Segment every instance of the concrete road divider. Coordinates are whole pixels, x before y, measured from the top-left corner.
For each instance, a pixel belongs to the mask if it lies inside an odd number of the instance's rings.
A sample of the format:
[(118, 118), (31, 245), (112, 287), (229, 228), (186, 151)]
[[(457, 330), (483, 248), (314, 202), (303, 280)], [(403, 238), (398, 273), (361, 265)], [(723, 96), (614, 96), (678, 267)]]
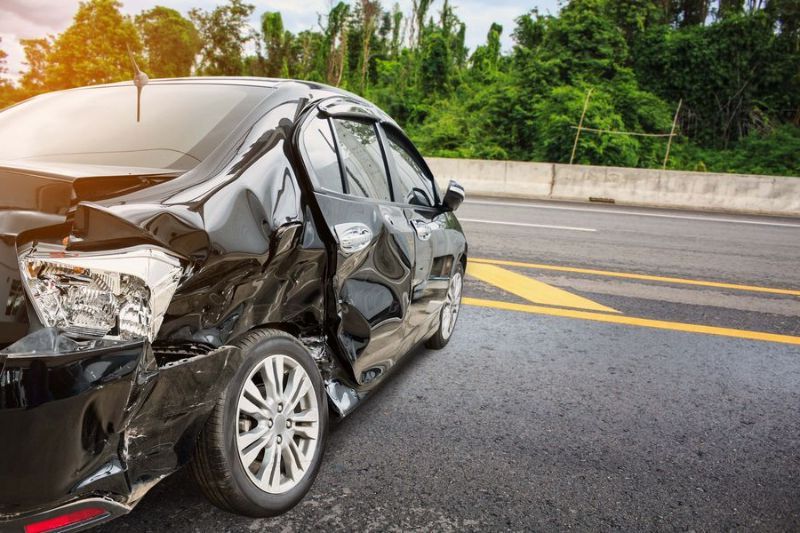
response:
[(437, 179), (445, 188), (449, 180), (453, 179), (468, 188), (468, 194), (492, 196), (531, 198), (547, 198), (551, 194), (554, 168), (553, 164), (504, 161), (492, 161), (459, 159), (425, 158)]
[(538, 163), (435, 158), (426, 158), (439, 183), (444, 187), (451, 178), (466, 187), (467, 194), (510, 198), (545, 199), (588, 202), (594, 200), (603, 200), (626, 205), (792, 216), (800, 216), (800, 178), (676, 171)]

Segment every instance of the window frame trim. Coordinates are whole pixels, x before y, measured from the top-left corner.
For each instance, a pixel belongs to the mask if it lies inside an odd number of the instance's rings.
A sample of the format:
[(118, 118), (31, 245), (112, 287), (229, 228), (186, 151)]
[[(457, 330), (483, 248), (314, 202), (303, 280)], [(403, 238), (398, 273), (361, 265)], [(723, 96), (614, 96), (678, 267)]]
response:
[[(315, 193), (329, 195), (345, 199), (356, 199), (382, 205), (391, 205), (414, 209), (423, 209), (437, 213), (442, 207), (442, 198), (434, 176), (424, 158), (413, 143), (399, 126), (388, 120), (376, 116), (360, 103), (344, 97), (335, 96), (321, 101), (316, 104), (300, 126), (298, 133), (298, 138), (303, 135), (314, 119), (324, 120), (330, 129), (338, 164), (342, 188), (342, 192), (331, 190), (318, 185), (313, 177), (309, 175)], [(389, 200), (354, 195), (350, 193), (338, 133), (333, 122), (334, 119), (373, 124), (381, 150), (390, 198)], [(394, 183), (397, 172), (394, 156), (390, 154), (389, 133), (399, 140), (399, 144), (410, 153), (430, 182), (434, 193), (434, 206), (423, 206), (396, 201)], [(342, 103), (346, 103), (361, 110), (357, 112), (336, 112), (330, 109)], [(310, 160), (304, 146), (301, 148), (298, 141), (303, 163), (307, 170), (313, 171), (313, 164)]]
[[(405, 207), (431, 209), (439, 209), (441, 206), (441, 200), (438, 188), (434, 177), (424, 158), (419, 152), (409, 138), (404, 134), (400, 128), (392, 124), (380, 121), (379, 126), (386, 149), (387, 153), (390, 147), (388, 147), (389, 135), (385, 132), (386, 129), (397, 138), (399, 138), (401, 147), (407, 150), (420, 167), (423, 173), (432, 186), (434, 196), (433, 200), (434, 206), (422, 206), (401, 202), (394, 201), (395, 205), (400, 205)], [(393, 173), (390, 177), (390, 184), (393, 189), (393, 182), (395, 178), (395, 173), (399, 172), (396, 167), (393, 155), (391, 161), (391, 165)]]
[[(334, 127), (330, 120), (329, 116), (320, 112), (319, 108), (315, 106), (301, 124), (298, 130), (296, 145), (303, 164), (309, 176), (312, 187), (315, 192), (327, 194), (334, 194), (339, 195), (346, 194), (346, 185), (338, 141)], [(342, 188), (342, 192), (324, 187), (318, 181), (314, 175), (314, 162), (312, 161), (308, 152), (304, 137), (315, 120), (318, 120), (325, 123), (330, 131), (339, 172), (340, 184)]]
[[(388, 203), (395, 204), (394, 199), (394, 194), (386, 149), (382, 141), (382, 133), (379, 127), (380, 120), (370, 115), (346, 115), (342, 114), (337, 116), (323, 113), (327, 118), (333, 133), (343, 186), (344, 195), (350, 198), (358, 198), (364, 200), (380, 203)], [(367, 123), (371, 124), (375, 133), (377, 142), (380, 148), (383, 164), (386, 182), (390, 197), (389, 200), (351, 194), (348, 180), (347, 179), (345, 164), (340, 147), (340, 139), (333, 120), (345, 121), (359, 123)]]
[[(342, 194), (346, 196), (350, 196), (349, 185), (346, 175), (346, 171), (340, 145), (339, 137), (333, 122), (331, 116), (324, 113), (320, 112), (321, 118), (323, 117), (331, 132), (338, 164), (340, 175), (340, 179), (342, 187)], [(339, 191), (331, 191), (335, 193)]]

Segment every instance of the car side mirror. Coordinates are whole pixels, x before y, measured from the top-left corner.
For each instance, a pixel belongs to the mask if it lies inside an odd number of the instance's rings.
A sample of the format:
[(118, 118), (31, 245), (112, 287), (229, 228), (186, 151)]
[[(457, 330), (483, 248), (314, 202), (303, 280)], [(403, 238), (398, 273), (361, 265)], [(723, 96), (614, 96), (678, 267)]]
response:
[(465, 189), (455, 181), (451, 180), (445, 193), (442, 204), (448, 211), (455, 211), (458, 209), (465, 199)]

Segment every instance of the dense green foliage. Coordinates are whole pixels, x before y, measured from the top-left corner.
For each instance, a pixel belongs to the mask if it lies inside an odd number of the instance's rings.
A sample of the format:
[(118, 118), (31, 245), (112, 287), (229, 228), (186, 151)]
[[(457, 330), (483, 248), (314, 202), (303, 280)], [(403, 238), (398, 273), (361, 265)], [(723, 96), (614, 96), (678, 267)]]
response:
[(127, 51), (128, 47), (135, 53), (139, 53), (142, 47), (140, 39), (132, 21), (120, 13), (121, 2), (115, 0), (95, 0), (80, 4), (72, 25), (48, 46), (43, 84), (48, 90), (69, 88), (75, 86), (96, 84), (129, 77), (131, 72), (130, 61)]
[[(13, 89), (9, 81), (5, 77), (8, 71), (7, 64), (7, 53), (0, 48), (0, 109), (13, 101), (13, 95), (12, 91)], [(2, 38), (0, 38), (0, 47), (2, 44)]]
[(135, 16), (135, 22), (140, 32), (146, 53), (146, 59), (149, 75), (158, 78), (190, 76), (201, 43), (199, 33), (192, 22), (186, 19), (176, 10), (158, 6)]
[(254, 10), (254, 6), (245, 3), (241, 0), (229, 0), (228, 4), (217, 8), (210, 12), (196, 8), (191, 10), (189, 15), (202, 36), (202, 45), (200, 59), (197, 69), (198, 74), (214, 76), (239, 75), (244, 71), (245, 61), (243, 56), (246, 43), (256, 37), (248, 25), (247, 20)]
[[(28, 68), (16, 86), (0, 82), (0, 105), (51, 89), (131, 78), (126, 49), (128, 45), (152, 77), (195, 74), (287, 77), (325, 82), (366, 96), (399, 120), (426, 155), (568, 162), (588, 92), (592, 91), (583, 125), (592, 129), (657, 134), (670, 133), (679, 100), (678, 133), (668, 166), (683, 169), (792, 175), (800, 175), (800, 0), (569, 0), (557, 16), (543, 16), (535, 11), (521, 14), (511, 32), (515, 44), (509, 52), (501, 50), (502, 26), (492, 24), (484, 44), (471, 51), (465, 46), (465, 28), (449, 0), (413, 0), (411, 14), (377, 0), (356, 0), (334, 3), (329, 13), (320, 14), (318, 27), (294, 34), (285, 28), (280, 12), (262, 12), (257, 30), (247, 23), (256, 8), (242, 0), (231, 0), (210, 11), (192, 9), (187, 18), (173, 10), (157, 6), (132, 18), (121, 14), (118, 0), (83, 0), (72, 26), (59, 36), (23, 41)], [(666, 139), (584, 131), (574, 158), (578, 163), (660, 168), (666, 152)], [(0, 80), (4, 77), (4, 54), (0, 50)]]

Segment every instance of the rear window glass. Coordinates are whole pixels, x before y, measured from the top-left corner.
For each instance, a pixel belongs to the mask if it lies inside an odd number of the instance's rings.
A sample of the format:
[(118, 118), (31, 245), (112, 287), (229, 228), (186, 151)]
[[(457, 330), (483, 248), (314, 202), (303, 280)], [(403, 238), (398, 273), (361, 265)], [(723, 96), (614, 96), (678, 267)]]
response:
[(0, 112), (0, 160), (30, 162), (38, 161), (188, 170), (207, 157), (256, 105), (274, 89), (264, 87), (206, 84), (152, 84), (144, 87), (141, 102), (141, 122), (136, 122), (136, 89), (133, 85), (90, 88), (46, 94)]

